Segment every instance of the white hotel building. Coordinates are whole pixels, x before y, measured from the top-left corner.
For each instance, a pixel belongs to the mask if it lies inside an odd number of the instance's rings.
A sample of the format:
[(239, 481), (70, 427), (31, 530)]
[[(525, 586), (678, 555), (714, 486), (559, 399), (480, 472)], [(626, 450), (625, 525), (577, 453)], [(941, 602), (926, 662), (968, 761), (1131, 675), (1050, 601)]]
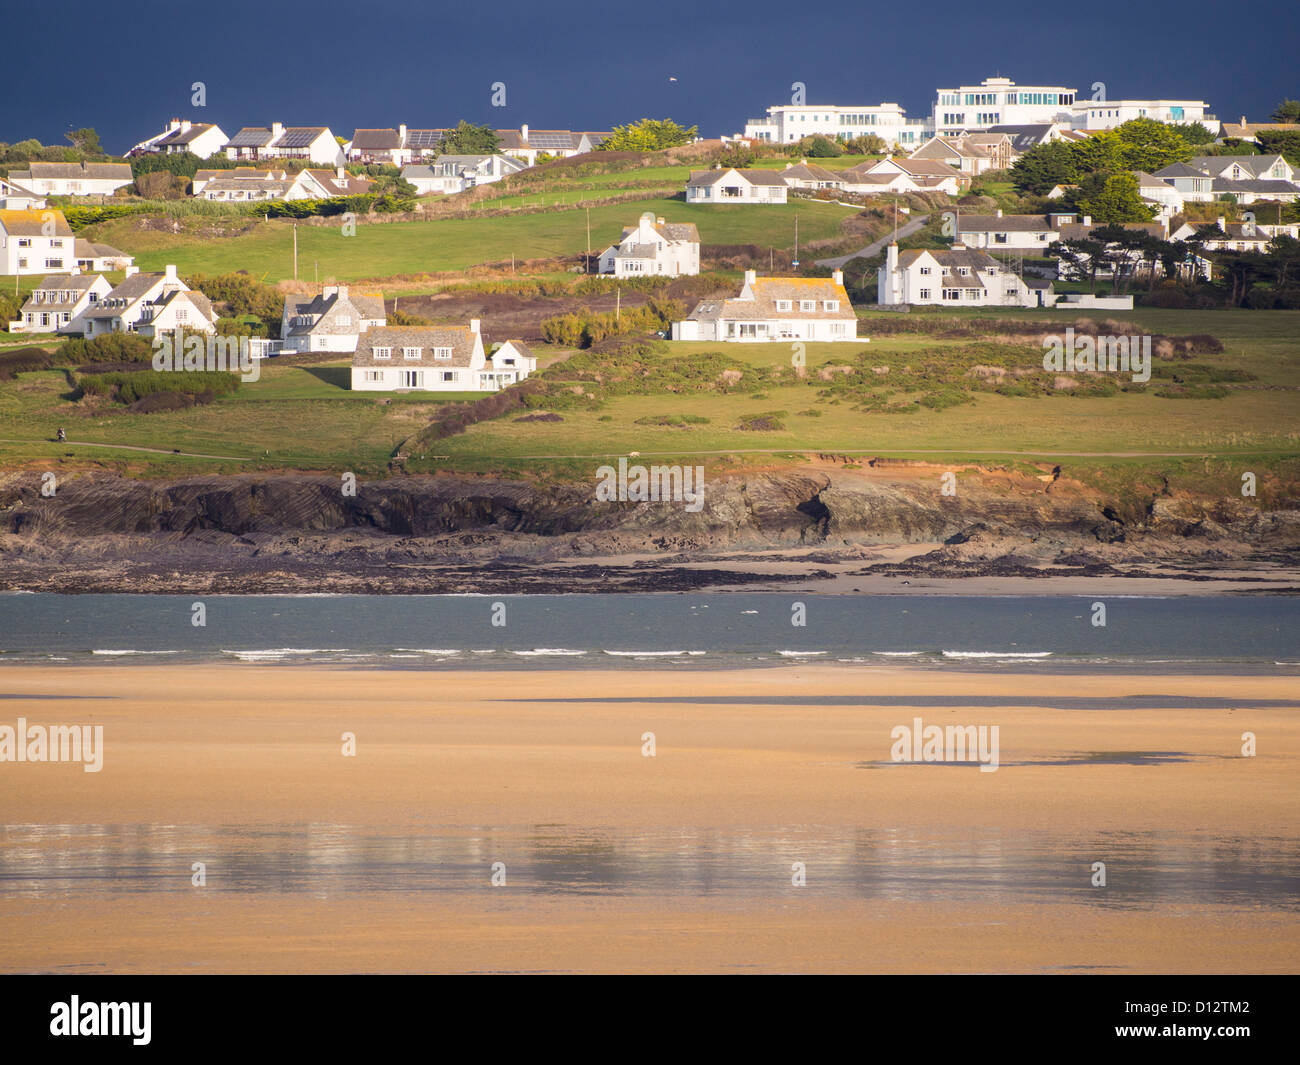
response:
[(889, 102), (873, 106), (783, 105), (768, 108), (768, 118), (747, 120), (743, 137), (785, 144), (816, 134), (844, 140), (871, 133), (882, 137), (888, 144), (908, 148), (918, 147), (936, 135), (983, 131), (993, 127), (1055, 124), (1066, 129), (1107, 129), (1142, 116), (1165, 122), (1218, 122), (1202, 100), (1153, 99), (1095, 100), (1068, 86), (1018, 85), (1007, 77), (990, 77), (977, 84), (937, 90), (929, 118), (908, 120), (902, 107)]
[(783, 105), (767, 108), (768, 117), (751, 119), (746, 122), (743, 137), (777, 143), (791, 143), (814, 134), (846, 140), (865, 135), (878, 135), (889, 145), (897, 145), (907, 148), (918, 147), (932, 135), (926, 120), (907, 120), (903, 108), (893, 102), (869, 106), (835, 106)]

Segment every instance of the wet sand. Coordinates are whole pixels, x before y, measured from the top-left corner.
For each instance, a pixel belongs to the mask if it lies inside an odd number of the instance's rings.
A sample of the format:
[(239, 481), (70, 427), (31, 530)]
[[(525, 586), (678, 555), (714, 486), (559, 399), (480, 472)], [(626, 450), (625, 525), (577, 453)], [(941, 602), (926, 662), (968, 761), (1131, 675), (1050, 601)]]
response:
[[(1294, 972), (1300, 969), (1295, 857), (1300, 846), (1300, 697), (1291, 678), (967, 673), (827, 665), (736, 671), (393, 672), (253, 665), (108, 666), (0, 670), (0, 724), (103, 724), (106, 749), (101, 773), (66, 764), (0, 763), (0, 970), (9, 971), (499, 971)], [(1001, 768), (890, 763), (890, 730), (919, 716), (928, 724), (998, 725)], [(1138, 695), (1173, 697), (1161, 709), (1066, 709), (1060, 698), (1109, 700)], [(190, 886), (193, 861), (207, 862), (207, 886)], [(1258, 756), (1241, 757), (1242, 732), (1257, 734)], [(1093, 862), (1107, 862), (1107, 887), (1091, 886)], [(356, 757), (341, 755), (342, 733), (356, 733)], [(790, 884), (796, 861), (807, 863), (806, 886)], [(1226, 709), (1195, 708), (1197, 699), (1228, 698)], [(506, 865), (506, 885), (490, 884), (495, 861)], [(643, 757), (643, 733), (655, 733), (656, 756)]]

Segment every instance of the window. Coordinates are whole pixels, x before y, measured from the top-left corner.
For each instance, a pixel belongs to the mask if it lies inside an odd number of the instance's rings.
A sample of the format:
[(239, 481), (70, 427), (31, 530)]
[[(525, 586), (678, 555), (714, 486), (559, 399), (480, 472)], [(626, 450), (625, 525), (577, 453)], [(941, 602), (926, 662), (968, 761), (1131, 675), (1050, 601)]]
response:
[(402, 350), (403, 357), (406, 359), (420, 359), (422, 349), (418, 347), (403, 347)]
[(60, 258), (47, 258), (45, 261), (45, 269), (61, 269), (63, 266), (63, 260)]
[(837, 312), (839, 309), (839, 300), (825, 300), (823, 303), (823, 310), (830, 312)]
[(924, 276), (928, 276), (932, 273), (932, 268), (928, 266), (922, 266), (919, 270), (920, 275)]
[(186, 322), (188, 315), (186, 308), (178, 308), (175, 312), (175, 320), (178, 322)]
[(846, 329), (845, 323), (838, 322), (831, 325), (830, 334), (835, 337), (841, 337), (845, 335)]
[(63, 239), (52, 238), (50, 241), (50, 247), (53, 249), (61, 249), (63, 246)]
[(379, 382), (383, 380), (383, 372), (379, 370), (367, 370), (364, 374), (364, 380), (371, 382)]
[(447, 360), (452, 358), (452, 347), (435, 347), (433, 351), (435, 359), (440, 359)]
[(931, 290), (927, 288), (923, 288), (919, 290), (919, 299), (923, 301), (929, 300), (931, 297)]
[(787, 312), (791, 310), (792, 304), (790, 300), (777, 299), (776, 302), (776, 309), (779, 311), (783, 311)]
[(410, 388), (422, 388), (423, 372), (414, 370), (408, 370), (402, 372), (403, 382), (403, 387)]
[(446, 383), (455, 383), (458, 379), (458, 375), (456, 371), (443, 371), (441, 375), (441, 380)]
[(799, 300), (799, 307), (800, 311), (814, 311), (816, 308), (816, 300)]
[(942, 293), (942, 298), (945, 300), (960, 300), (960, 289), (944, 289)]
[(391, 358), (392, 349), (388, 347), (375, 347), (373, 350), (373, 357), (376, 359), (387, 359)]
[(969, 268), (960, 266), (957, 269), (957, 273), (962, 276), (969, 276), (970, 272)]
[(31, 247), (31, 242), (30, 238), (18, 238), (18, 247)]
[(997, 244), (1008, 244), (1008, 233), (994, 233), (994, 242)]

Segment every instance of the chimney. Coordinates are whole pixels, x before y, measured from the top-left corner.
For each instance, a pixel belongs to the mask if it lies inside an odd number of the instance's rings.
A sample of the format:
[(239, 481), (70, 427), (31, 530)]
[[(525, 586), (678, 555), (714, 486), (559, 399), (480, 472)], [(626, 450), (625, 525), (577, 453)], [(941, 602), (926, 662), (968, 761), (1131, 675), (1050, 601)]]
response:
[(125, 268), (125, 277), (129, 278), (140, 272), (140, 268), (134, 265), (130, 265)]
[(336, 168), (336, 182), (342, 183), (346, 181), (345, 168), (341, 165)]
[(181, 132), (188, 132), (192, 127), (192, 121), (188, 120), (182, 120), (180, 124), (180, 128)]
[(999, 219), (1003, 217), (1003, 210), (999, 207), (996, 212), (996, 217)]
[(405, 146), (407, 135), (407, 126), (404, 124), (399, 124), (398, 130), (401, 146)]
[(1240, 125), (1245, 126), (1246, 124), (1246, 118), (1243, 114), (1240, 118)]
[(750, 269), (744, 272), (744, 280), (745, 286), (751, 286), (756, 282), (757, 276), (756, 270)]
[(283, 124), (279, 122), (273, 122), (271, 125), (271, 132), (273, 140), (278, 138), (283, 135), (284, 129)]
[(524, 144), (528, 142), (529, 129), (528, 125), (525, 124), (520, 127), (521, 140)]
[(175, 264), (166, 264), (164, 274), (164, 279), (168, 281), (179, 281)]
[(842, 269), (834, 269), (832, 275), (832, 281), (837, 286), (843, 286), (843, 273)]
[(173, 117), (170, 121), (168, 127), (169, 131), (174, 131), (179, 129), (181, 124), (179, 118)]
[(656, 225), (660, 226), (664, 225), (664, 219), (661, 215), (656, 218)]
[(476, 334), (480, 333), (480, 319), (476, 318), (471, 318), (469, 322), (469, 328), (471, 332)]
[(1082, 219), (1082, 224), (1085, 226), (1092, 226), (1092, 216), (1088, 215), (1084, 215)]
[(348, 299), (349, 293), (349, 288), (346, 286), (337, 286), (336, 291), (339, 299), (344, 300)]

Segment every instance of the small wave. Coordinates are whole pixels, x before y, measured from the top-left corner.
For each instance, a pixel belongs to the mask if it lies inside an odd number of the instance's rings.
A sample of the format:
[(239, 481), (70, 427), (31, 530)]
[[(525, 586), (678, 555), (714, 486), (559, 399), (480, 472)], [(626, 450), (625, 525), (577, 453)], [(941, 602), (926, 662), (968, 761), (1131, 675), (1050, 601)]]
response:
[(553, 656), (582, 656), (588, 653), (584, 650), (580, 650), (557, 648), (539, 648), (527, 651), (513, 651), (512, 653), (518, 656), (532, 657), (536, 656), (540, 657)]
[(955, 651), (943, 650), (942, 655), (947, 658), (996, 659), (1040, 659), (1052, 656), (1053, 652), (1005, 652), (983, 651)]
[(809, 651), (787, 650), (780, 650), (776, 652), (781, 656), (792, 657), (819, 656), (829, 653), (825, 650)]
[(624, 657), (676, 657), (705, 655), (706, 651), (684, 651), (680, 650), (666, 651), (624, 651), (602, 650), (605, 655)]
[(420, 654), (450, 656), (457, 655), (462, 652), (458, 649), (433, 649), (401, 647), (394, 649), (399, 652), (412, 652)]
[(874, 655), (889, 657), (912, 657), (921, 656), (927, 652), (919, 651), (876, 651), (870, 652)]
[(242, 661), (277, 661), (292, 656), (298, 656), (324, 654), (349, 654), (349, 649), (339, 648), (321, 649), (299, 648), (279, 648), (277, 649), (255, 649), (237, 650), (221, 649), (222, 654), (231, 655)]
[(757, 615), (759, 611), (753, 610), (746, 610), (741, 612), (743, 616), (744, 615)]
[(140, 650), (128, 649), (124, 650), (102, 649), (95, 649), (91, 653), (95, 655), (112, 656), (151, 655), (167, 655), (179, 653), (177, 650)]

